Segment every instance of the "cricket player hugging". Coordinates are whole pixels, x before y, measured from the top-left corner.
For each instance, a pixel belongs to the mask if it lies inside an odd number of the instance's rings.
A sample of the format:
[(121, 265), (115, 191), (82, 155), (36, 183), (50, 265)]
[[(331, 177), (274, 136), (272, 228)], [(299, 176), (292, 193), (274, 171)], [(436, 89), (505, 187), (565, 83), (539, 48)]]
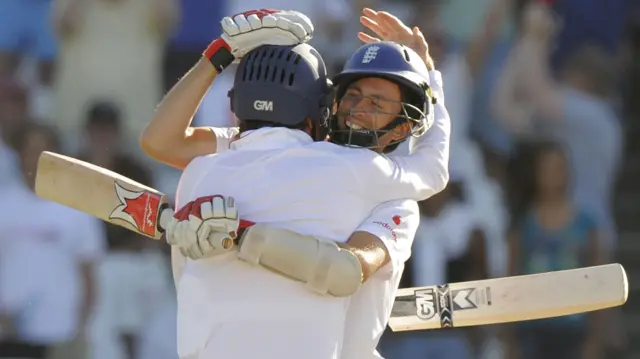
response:
[[(224, 34), (210, 45), (203, 58), (164, 99), (145, 135), (149, 134), (172, 113), (174, 121), (183, 121), (181, 145), (164, 152), (157, 146), (146, 152), (160, 161), (184, 168), (177, 191), (176, 214), (167, 229), (167, 239), (174, 247), (174, 271), (178, 292), (178, 345), (180, 358), (227, 359), (252, 358), (295, 359), (376, 358), (375, 346), (388, 320), (404, 262), (409, 257), (411, 244), (418, 222), (417, 200), (425, 199), (442, 190), (447, 185), (450, 124), (442, 96), (442, 80), (429, 57), (426, 42), (418, 29), (410, 29), (389, 14), (372, 12), (369, 18), (376, 25), (377, 15), (388, 17), (385, 28), (371, 29), (382, 39), (373, 39), (355, 52), (331, 85), (321, 54), (306, 43), (314, 31), (311, 22), (303, 14), (273, 10), (255, 10), (222, 20)], [(216, 75), (235, 59), (241, 59), (230, 96), (232, 110), (240, 121), (239, 128), (207, 130), (216, 136), (207, 137), (203, 130), (189, 127), (189, 119), (183, 118), (196, 111), (201, 98), (191, 99), (186, 94), (204, 94)], [(409, 156), (387, 155), (409, 136), (417, 139)]]

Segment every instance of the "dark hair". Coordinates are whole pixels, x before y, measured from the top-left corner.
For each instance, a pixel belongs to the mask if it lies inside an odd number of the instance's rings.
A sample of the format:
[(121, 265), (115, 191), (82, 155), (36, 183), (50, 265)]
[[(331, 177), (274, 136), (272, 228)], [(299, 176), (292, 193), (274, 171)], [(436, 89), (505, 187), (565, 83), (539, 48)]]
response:
[(507, 184), (507, 193), (510, 210), (512, 217), (512, 226), (518, 226), (526, 215), (532, 206), (538, 191), (537, 184), (539, 161), (545, 156), (551, 153), (560, 153), (567, 159), (567, 154), (564, 147), (556, 141), (546, 139), (541, 140), (524, 142), (517, 144), (516, 155), (510, 159), (507, 169), (508, 173)]
[(95, 125), (112, 127), (116, 130), (120, 129), (121, 117), (120, 109), (114, 103), (106, 101), (98, 101), (91, 104), (88, 109), (86, 114), (85, 125), (87, 128)]
[(257, 120), (239, 120), (239, 128), (240, 134), (247, 131), (254, 130), (267, 127), (281, 127), (285, 128), (301, 130), (305, 130), (307, 126), (308, 122), (307, 121), (303, 121), (295, 125), (286, 125), (279, 123)]

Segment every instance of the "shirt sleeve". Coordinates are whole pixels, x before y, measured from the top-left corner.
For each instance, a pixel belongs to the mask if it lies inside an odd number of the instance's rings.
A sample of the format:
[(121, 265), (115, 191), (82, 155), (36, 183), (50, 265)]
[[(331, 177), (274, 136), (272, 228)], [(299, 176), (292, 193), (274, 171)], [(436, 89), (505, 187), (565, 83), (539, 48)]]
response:
[(437, 101), (434, 107), (434, 122), (430, 129), (414, 143), (411, 149), (411, 154), (404, 156), (377, 156), (372, 161), (362, 164), (359, 169), (364, 186), (382, 202), (400, 199), (412, 199), (418, 201), (426, 199), (443, 190), (448, 182), (449, 178), (449, 148), (451, 127), (449, 115), (445, 106), (445, 101), (443, 92), (442, 77), (438, 71), (430, 71), (431, 86)]
[(213, 127), (209, 127), (216, 136), (216, 153), (220, 153), (228, 150), (232, 139), (239, 133), (239, 129), (237, 127), (221, 128)]
[(403, 265), (406, 260), (410, 257), (412, 244), (419, 224), (419, 211), (417, 203), (411, 200), (398, 200), (383, 203), (379, 205), (374, 209), (369, 217), (358, 227), (356, 231), (362, 231), (370, 233), (379, 238), (385, 245), (389, 254), (393, 268), (397, 268)]

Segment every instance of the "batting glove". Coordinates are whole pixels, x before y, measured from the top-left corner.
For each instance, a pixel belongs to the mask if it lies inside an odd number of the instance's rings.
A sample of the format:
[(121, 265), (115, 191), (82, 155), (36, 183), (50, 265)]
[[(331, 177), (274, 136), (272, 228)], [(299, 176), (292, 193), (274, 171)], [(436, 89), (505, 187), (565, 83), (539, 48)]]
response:
[(236, 59), (240, 59), (250, 51), (262, 45), (295, 45), (309, 41), (313, 34), (314, 28), (312, 23), (307, 16), (299, 12), (268, 9), (247, 11), (230, 17), (225, 17), (221, 22), (223, 33), (220, 37), (212, 42), (204, 52), (204, 56), (208, 58), (219, 73)]
[(177, 246), (183, 255), (192, 259), (202, 259), (229, 252), (236, 249), (235, 241), (240, 224), (237, 209), (233, 198), (217, 195), (213, 196), (201, 197), (194, 201), (190, 202), (178, 211), (168, 225), (166, 231), (169, 244)]

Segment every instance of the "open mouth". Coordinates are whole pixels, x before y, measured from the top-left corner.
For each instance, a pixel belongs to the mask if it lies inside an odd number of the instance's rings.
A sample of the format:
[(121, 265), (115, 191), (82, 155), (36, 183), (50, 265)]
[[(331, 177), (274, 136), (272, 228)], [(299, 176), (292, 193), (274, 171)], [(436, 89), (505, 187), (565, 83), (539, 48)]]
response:
[(345, 121), (346, 126), (350, 128), (350, 129), (357, 130), (364, 130), (364, 127), (358, 125), (348, 120)]

